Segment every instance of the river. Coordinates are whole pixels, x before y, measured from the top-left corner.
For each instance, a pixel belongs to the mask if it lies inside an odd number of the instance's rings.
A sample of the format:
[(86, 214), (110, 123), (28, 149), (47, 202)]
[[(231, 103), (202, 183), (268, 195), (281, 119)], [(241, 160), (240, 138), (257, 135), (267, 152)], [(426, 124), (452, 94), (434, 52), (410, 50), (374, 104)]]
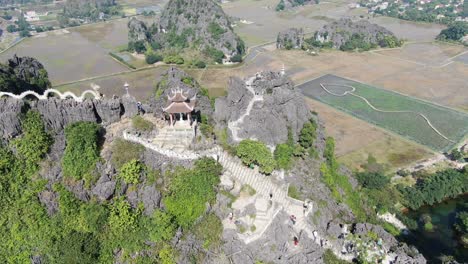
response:
[[(456, 213), (463, 209), (463, 203), (468, 203), (468, 195), (466, 194), (454, 199), (448, 200), (432, 206), (424, 206), (415, 211), (411, 211), (407, 213), (407, 216), (417, 221), (418, 223), (418, 230), (411, 232), (413, 233), (404, 239), (410, 244), (415, 245), (428, 261), (428, 263), (441, 263), (439, 258), (444, 255), (449, 256), (454, 256), (457, 261), (461, 263), (468, 263), (468, 248), (466, 248), (458, 241), (456, 232), (453, 226), (455, 222)], [(424, 229), (424, 225), (420, 219), (423, 214), (429, 214), (432, 220), (433, 227), (433, 231), (427, 231)]]

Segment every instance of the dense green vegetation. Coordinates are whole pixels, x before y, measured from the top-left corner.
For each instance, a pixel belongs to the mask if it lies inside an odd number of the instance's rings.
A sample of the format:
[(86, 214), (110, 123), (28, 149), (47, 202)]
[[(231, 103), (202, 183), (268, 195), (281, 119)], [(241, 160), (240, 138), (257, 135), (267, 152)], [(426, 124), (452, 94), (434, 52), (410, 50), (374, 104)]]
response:
[(219, 182), (219, 176), (221, 173), (222, 169), (221, 165), (212, 159), (204, 158), (195, 162), (195, 168), (190, 170), (179, 168), (170, 185), (168, 194), (164, 200), (164, 204), (165, 204), (169, 213), (174, 216), (178, 224), (183, 227), (186, 228), (190, 227), (205, 211), (205, 204), (208, 202), (213, 202), (216, 196), (215, 187)]
[(70, 26), (77, 26), (85, 21), (89, 21), (93, 22), (95, 21), (107, 19), (113, 16), (119, 16), (123, 15), (121, 10), (121, 6), (116, 4), (115, 0), (66, 0), (64, 6), (63, 11), (57, 18), (59, 23), (61, 27)]
[(438, 40), (449, 41), (454, 41), (458, 42), (459, 41), (465, 36), (468, 34), (468, 23), (464, 22), (456, 22), (452, 24), (446, 29), (442, 30), (438, 36), (437, 37)]
[(274, 159), (270, 151), (267, 146), (263, 143), (255, 140), (245, 139), (240, 142), (236, 149), (236, 155), (241, 159), (244, 164), (248, 166), (255, 165), (259, 165), (259, 171), (263, 173), (268, 174), (272, 173), (275, 168), (276, 164)]
[[(20, 138), (14, 140), (12, 143), (16, 148), (18, 156), (19, 156), (25, 160), (27, 164), (38, 164), (43, 157), (44, 153), (47, 153), (52, 142), (51, 136), (46, 132), (39, 113), (37, 112), (29, 111), (25, 116), (22, 122), (22, 128), (24, 132)], [(30, 169), (35, 169), (37, 165), (36, 166)]]
[(459, 233), (461, 242), (466, 246), (464, 247), (468, 246), (468, 203), (464, 203), (464, 210), (458, 213), (457, 212), (456, 219), (455, 228)]
[(99, 152), (98, 145), (100, 126), (94, 123), (88, 122), (78, 122), (65, 127), (66, 147), (62, 161), (62, 167), (64, 176), (73, 178), (76, 180), (89, 179), (97, 161), (99, 160)]
[(326, 147), (324, 153), (324, 157), (326, 158), (326, 162), (322, 164), (321, 168), (322, 178), (324, 182), (330, 189), (333, 197), (339, 202), (344, 202), (352, 211), (358, 220), (362, 221), (366, 219), (366, 215), (364, 211), (360, 196), (358, 192), (354, 190), (347, 176), (343, 175), (338, 171), (339, 165), (335, 157), (334, 150), (335, 146), (334, 139), (330, 137), (326, 139)]
[(403, 203), (411, 209), (416, 209), (424, 205), (432, 205), (436, 203), (439, 203), (445, 199), (449, 198), (453, 198), (468, 191), (468, 173), (455, 170), (456, 169), (447, 169), (436, 173), (427, 177), (422, 178), (417, 182), (415, 186), (409, 187), (399, 186), (399, 189), (404, 197)]
[[(150, 215), (144, 215), (142, 206), (132, 207), (126, 199), (118, 193), (111, 200), (100, 203), (93, 198), (86, 202), (78, 199), (69, 190), (69, 180), (59, 181), (48, 187), (47, 181), (38, 177), (39, 164), (47, 153), (52, 142), (45, 130), (39, 114), (35, 112), (28, 112), (22, 119), (23, 135), (8, 146), (0, 146), (0, 211), (0, 262), (5, 263), (30, 263), (32, 257), (39, 257), (43, 263), (111, 263), (115, 262), (136, 263), (175, 263), (178, 253), (169, 244), (179, 225), (193, 228), (184, 230), (204, 242), (204, 246), (207, 250), (220, 245), (222, 226), (220, 220), (212, 214), (204, 215), (206, 202), (213, 202), (215, 198), (215, 188), (219, 181), (221, 166), (212, 159), (205, 158), (196, 162), (194, 169), (177, 168), (163, 176), (170, 178), (166, 183), (167, 192), (163, 193), (168, 212), (157, 209)], [(80, 122), (68, 126), (66, 130), (67, 147), (70, 153), (75, 153), (78, 142), (82, 143), (81, 152), (94, 154), (98, 127), (89, 123)], [(117, 176), (124, 181), (133, 184), (145, 180), (147, 185), (149, 178), (142, 179), (143, 174), (148, 178), (148, 172), (139, 161), (133, 159), (122, 165)], [(42, 192), (50, 194), (55, 193), (58, 205), (57, 210), (49, 215), (39, 199)], [(130, 145), (123, 141), (115, 143), (112, 149), (133, 148), (132, 154), (116, 158), (115, 162), (119, 164), (132, 157), (139, 155), (140, 150), (138, 145)], [(74, 161), (81, 168), (82, 156)], [(143, 255), (135, 257), (135, 252), (147, 252)], [(199, 217), (204, 217), (203, 221), (194, 224)], [(15, 153), (9, 149), (17, 148)]]
[(134, 159), (124, 164), (120, 169), (118, 176), (120, 179), (124, 180), (125, 183), (130, 184), (137, 184), (139, 181), (140, 175), (143, 170), (143, 166), (138, 160)]
[[(30, 157), (25, 159), (21, 155), (14, 155), (9, 146), (0, 146), (0, 170), (1, 174), (0, 181), (0, 224), (0, 260), (4, 263), (29, 263), (31, 255), (47, 252), (50, 253), (46, 257), (53, 258), (54, 239), (58, 239), (58, 234), (53, 224), (47, 216), (47, 213), (40, 203), (38, 198), (38, 194), (43, 188), (45, 182), (33, 180), (38, 167), (36, 157), (43, 158), (47, 152), (51, 142), (47, 136), (43, 136), (36, 138), (27, 135), (38, 132), (42, 135), (46, 134), (38, 114), (32, 113), (28, 113), (22, 122), (23, 134), (21, 145), (23, 150), (21, 152)], [(28, 153), (38, 152), (32, 156)], [(37, 149), (32, 148), (37, 146), (41, 146)]]
[(15, 94), (19, 94), (25, 91), (34, 91), (41, 94), (51, 85), (48, 78), (48, 74), (41, 63), (34, 58), (26, 57), (19, 57), (15, 56), (5, 64), (0, 63), (0, 91), (5, 92), (10, 92)]

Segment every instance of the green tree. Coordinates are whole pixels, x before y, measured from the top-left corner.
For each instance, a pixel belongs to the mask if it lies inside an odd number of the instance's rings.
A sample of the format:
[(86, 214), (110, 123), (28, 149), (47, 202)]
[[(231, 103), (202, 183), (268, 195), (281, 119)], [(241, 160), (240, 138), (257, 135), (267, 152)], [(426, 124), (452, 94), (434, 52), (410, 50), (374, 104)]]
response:
[(153, 64), (155, 63), (163, 60), (163, 57), (160, 55), (153, 52), (147, 52), (145, 55), (145, 59), (147, 64)]
[(462, 152), (455, 148), (455, 149), (452, 150), (450, 154), (450, 158), (455, 161), (461, 160), (463, 157), (463, 156)]
[(22, 124), (23, 136), (13, 142), (17, 149), (18, 153), (22, 158), (26, 159), (27, 163), (33, 165), (37, 167), (39, 161), (42, 160), (45, 155), (49, 150), (52, 140), (51, 136), (45, 131), (45, 128), (39, 113), (34, 111), (28, 111), (22, 121), (21, 126)]
[(151, 221), (151, 227), (149, 232), (149, 236), (152, 242), (158, 242), (167, 241), (174, 236), (177, 227), (174, 221), (172, 216), (167, 213), (160, 210), (156, 210), (153, 214)]
[(312, 119), (308, 122), (306, 122), (300, 132), (299, 139), (299, 143), (303, 148), (307, 149), (311, 147), (312, 147), (316, 137), (316, 132), (317, 126), (314, 120)]
[(137, 160), (133, 159), (121, 167), (118, 176), (119, 178), (124, 180), (126, 184), (137, 184), (139, 181), (140, 175), (143, 169), (143, 165)]
[(366, 188), (373, 189), (383, 189), (387, 186), (390, 181), (390, 179), (381, 173), (375, 172), (360, 172), (362, 173), (358, 173), (355, 175), (360, 185)]
[(96, 162), (98, 161), (99, 157), (98, 141), (99, 137), (100, 126), (91, 122), (79, 122), (69, 125), (65, 128), (66, 146), (62, 161), (62, 168), (65, 177), (70, 177), (79, 180), (90, 174), (94, 170)]
[(267, 146), (263, 143), (259, 141), (247, 139), (241, 141), (236, 149), (237, 156), (241, 159), (244, 164), (249, 166), (253, 164), (258, 165), (261, 172), (267, 174), (272, 173), (276, 165), (275, 161), (270, 151)]
[(276, 146), (274, 153), (274, 157), (276, 161), (277, 167), (281, 169), (290, 169), (292, 165), (292, 159), (294, 148), (287, 144), (280, 144)]
[(189, 227), (204, 213), (206, 209), (205, 207), (207, 202), (214, 202), (216, 195), (214, 188), (219, 184), (219, 176), (222, 170), (222, 166), (211, 158), (203, 158), (196, 161), (194, 169), (190, 170), (179, 168), (176, 172), (169, 188), (169, 192), (165, 199), (163, 200), (169, 213), (174, 216), (180, 226), (185, 228)]

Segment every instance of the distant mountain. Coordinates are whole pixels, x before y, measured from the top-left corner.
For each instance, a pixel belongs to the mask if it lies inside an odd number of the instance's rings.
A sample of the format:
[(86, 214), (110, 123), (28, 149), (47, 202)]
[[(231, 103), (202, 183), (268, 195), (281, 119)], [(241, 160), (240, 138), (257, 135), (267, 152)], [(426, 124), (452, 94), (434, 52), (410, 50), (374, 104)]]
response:
[(318, 4), (319, 2), (319, 0), (280, 0), (280, 1), (276, 7), (276, 11), (280, 11), (285, 10), (298, 6), (310, 4)]
[(229, 18), (215, 1), (211, 0), (170, 0), (162, 12), (160, 20), (156, 22), (145, 31), (146, 25), (140, 21), (134, 20), (130, 21), (129, 26), (129, 46), (132, 47), (137, 42), (145, 41), (152, 44), (153, 49), (168, 50), (186, 50), (188, 49), (200, 51), (202, 55), (220, 63), (224, 60), (237, 62), (241, 60), (242, 55), (245, 51), (245, 47), (243, 42), (234, 32)]
[(390, 31), (383, 27), (365, 20), (352, 21), (351, 19), (342, 18), (342, 19), (332, 22), (322, 27), (315, 35), (315, 41), (323, 43), (330, 43), (335, 48), (343, 50), (353, 50), (355, 49), (366, 50), (380, 46), (381, 47), (394, 47), (399, 46), (403, 43)]

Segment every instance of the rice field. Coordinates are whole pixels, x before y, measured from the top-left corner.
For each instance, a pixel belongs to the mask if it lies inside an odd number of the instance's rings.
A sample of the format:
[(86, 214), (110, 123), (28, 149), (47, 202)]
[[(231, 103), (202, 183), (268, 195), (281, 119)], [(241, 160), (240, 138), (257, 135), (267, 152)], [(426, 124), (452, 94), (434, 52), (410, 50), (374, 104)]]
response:
[[(316, 79), (305, 83), (299, 86), (306, 96), (313, 98), (365, 121), (376, 125), (433, 149), (439, 151), (447, 151), (464, 138), (468, 132), (468, 115), (443, 106), (438, 105), (408, 96), (371, 86), (358, 82), (332, 75), (326, 75)], [(350, 94), (352, 87), (356, 88), (352, 93), (364, 98), (377, 109), (387, 111), (411, 111), (415, 113), (387, 113), (376, 111), (363, 99)], [(424, 115), (430, 122), (433, 127), (431, 127), (425, 119), (416, 113)], [(326, 84), (326, 87), (331, 93), (322, 88), (320, 84)], [(345, 96), (337, 96), (330, 93), (344, 95)], [(351, 87), (344, 87), (340, 85), (348, 85)]]

